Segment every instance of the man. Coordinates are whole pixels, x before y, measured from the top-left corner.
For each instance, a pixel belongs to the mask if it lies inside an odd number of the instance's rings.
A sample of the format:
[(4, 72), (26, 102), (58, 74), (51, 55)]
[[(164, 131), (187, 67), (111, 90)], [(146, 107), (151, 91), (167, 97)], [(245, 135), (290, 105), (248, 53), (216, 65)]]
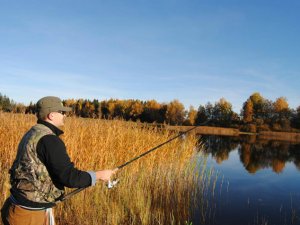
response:
[(63, 126), (65, 118), (66, 112), (71, 111), (71, 108), (63, 106), (62, 101), (57, 97), (48, 96), (41, 99), (37, 102), (37, 124), (30, 129), (24, 136), (19, 144), (16, 158), (10, 170), (11, 195), (6, 201), (1, 211), (2, 218), (4, 225), (50, 225), (54, 224), (53, 214), (51, 209), (55, 204), (64, 194), (64, 187), (75, 188), (88, 187), (86, 186), (95, 185), (96, 180), (109, 181), (111, 177), (117, 169), (112, 170), (92, 171), (87, 172), (76, 169), (68, 156), (64, 142), (58, 137), (64, 132), (58, 128)]

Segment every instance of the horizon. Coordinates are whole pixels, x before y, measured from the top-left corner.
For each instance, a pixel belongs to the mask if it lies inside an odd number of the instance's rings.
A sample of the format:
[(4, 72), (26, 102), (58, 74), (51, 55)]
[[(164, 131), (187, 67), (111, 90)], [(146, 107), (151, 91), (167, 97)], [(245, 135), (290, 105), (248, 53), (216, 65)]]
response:
[(67, 0), (42, 3), (36, 0), (29, 0), (25, 2), (3, 2), (0, 9), (0, 89), (2, 94), (19, 103), (28, 104), (48, 95), (57, 96), (63, 99), (97, 99), (101, 101), (111, 99), (136, 99), (145, 101), (153, 99), (160, 103), (178, 100), (188, 109), (191, 104), (195, 109), (209, 102), (213, 104), (223, 98), (232, 104), (233, 111), (239, 113), (244, 103), (251, 94), (258, 92), (266, 99), (273, 101), (280, 97), (286, 97), (290, 108), (295, 109), (300, 105), (299, 76), (300, 47), (297, 43), (300, 36), (299, 21), (300, 1), (292, 0), (287, 2), (275, 1), (259, 1), (243, 2), (231, 0), (225, 2), (193, 1), (173, 1), (169, 0), (157, 1), (89, 1), (89, 3), (73, 2)]

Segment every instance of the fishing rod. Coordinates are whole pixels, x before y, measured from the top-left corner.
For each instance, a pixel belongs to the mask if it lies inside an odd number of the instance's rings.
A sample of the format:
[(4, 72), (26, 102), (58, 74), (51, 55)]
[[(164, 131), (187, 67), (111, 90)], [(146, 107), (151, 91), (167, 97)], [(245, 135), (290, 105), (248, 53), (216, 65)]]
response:
[[(126, 162), (115, 168), (119, 170), (137, 160), (154, 151), (166, 144), (184, 135), (200, 126), (202, 126), (208, 123), (210, 121), (207, 121), (199, 125), (193, 127), (183, 132), (182, 132), (174, 137), (156, 146), (137, 156)], [(64, 196), (58, 200), (57, 201), (57, 202), (61, 202), (66, 200), (70, 198), (76, 194), (87, 188), (88, 187), (81, 187), (83, 188), (78, 188), (72, 191)], [(118, 182), (118, 180), (114, 180), (108, 182), (107, 186), (109, 189), (115, 186)]]

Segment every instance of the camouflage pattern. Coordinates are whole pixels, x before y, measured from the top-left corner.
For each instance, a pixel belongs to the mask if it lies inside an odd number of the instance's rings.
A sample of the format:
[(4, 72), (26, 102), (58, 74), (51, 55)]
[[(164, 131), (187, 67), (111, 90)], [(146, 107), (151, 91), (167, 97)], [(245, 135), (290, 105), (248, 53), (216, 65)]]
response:
[(15, 160), (10, 171), (11, 176), (10, 178), (12, 189), (14, 189), (23, 195), (27, 199), (34, 202), (42, 203), (46, 203), (53, 202), (65, 192), (55, 187), (45, 165), (38, 158), (36, 149), (38, 141), (44, 136), (50, 134), (55, 135), (52, 130), (45, 126), (41, 124), (37, 124), (30, 129), (24, 136), (21, 141), (19, 145), (17, 155)]

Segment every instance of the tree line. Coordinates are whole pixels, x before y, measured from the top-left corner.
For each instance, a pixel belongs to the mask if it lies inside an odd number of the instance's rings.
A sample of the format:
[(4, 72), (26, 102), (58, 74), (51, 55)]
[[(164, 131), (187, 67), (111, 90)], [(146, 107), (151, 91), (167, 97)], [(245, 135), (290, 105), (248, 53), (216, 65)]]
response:
[(26, 109), (26, 106), (24, 104), (18, 103), (15, 102), (5, 95), (4, 96), (1, 92), (0, 95), (0, 111), (9, 112), (21, 113), (25, 113)]
[[(191, 105), (187, 111), (181, 101), (175, 100), (168, 103), (160, 103), (155, 100), (144, 101), (131, 99), (127, 100), (112, 99), (100, 101), (96, 99), (92, 100), (84, 99), (69, 99), (63, 100), (64, 104), (72, 108), (70, 115), (87, 118), (113, 119), (117, 118), (119, 119), (144, 122), (149, 123), (164, 123), (172, 125), (198, 125), (204, 122), (209, 121), (208, 125), (226, 127), (237, 128), (243, 131), (253, 132), (266, 131), (278, 131), (291, 132), (300, 130), (300, 106), (295, 109), (291, 109), (285, 97), (279, 97), (274, 102), (263, 97), (260, 93), (256, 92), (251, 95), (243, 104), (242, 111), (238, 114), (233, 111), (231, 103), (224, 98), (214, 103), (209, 102), (204, 105), (200, 105), (197, 110)], [(35, 104), (31, 103), (27, 106), (16, 103), (0, 93), (0, 110), (8, 112), (25, 113), (35, 113)]]

